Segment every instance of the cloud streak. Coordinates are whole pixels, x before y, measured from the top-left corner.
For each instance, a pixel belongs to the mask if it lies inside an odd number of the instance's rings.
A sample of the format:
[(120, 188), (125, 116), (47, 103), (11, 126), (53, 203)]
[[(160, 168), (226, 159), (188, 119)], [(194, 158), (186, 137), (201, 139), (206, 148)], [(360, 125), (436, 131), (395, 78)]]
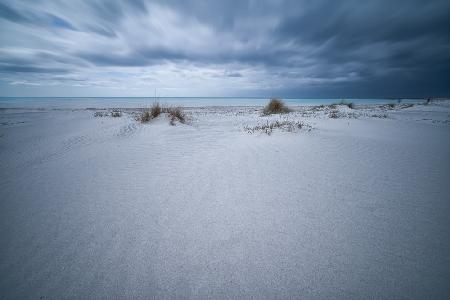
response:
[[(156, 88), (164, 96), (268, 96), (278, 95), (286, 97), (380, 97), (439, 96), (450, 95), (450, 87), (447, 83), (450, 70), (450, 39), (447, 31), (450, 26), (450, 3), (444, 0), (426, 1), (412, 0), (363, 2), (354, 0), (340, 1), (323, 0), (273, 1), (73, 1), (21, 1), (13, 2), (0, 0), (0, 78), (3, 95), (17, 95), (44, 96), (50, 88), (52, 95), (69, 91), (75, 95), (90, 95), (144, 96), (151, 95)], [(116, 94), (119, 85), (122, 94)]]

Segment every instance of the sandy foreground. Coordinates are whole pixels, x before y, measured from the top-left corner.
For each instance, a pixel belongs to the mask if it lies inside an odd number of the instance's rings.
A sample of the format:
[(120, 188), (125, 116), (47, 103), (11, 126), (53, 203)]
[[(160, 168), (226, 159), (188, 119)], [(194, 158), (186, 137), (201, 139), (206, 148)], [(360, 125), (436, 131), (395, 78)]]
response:
[[(293, 113), (264, 117), (259, 107), (221, 107), (187, 108), (188, 123), (171, 126), (164, 115), (146, 125), (135, 121), (133, 109), (124, 109), (122, 117), (93, 117), (98, 110), (44, 110), (2, 109), (0, 115), (0, 299), (7, 299), (149, 299), (153, 298), (270, 299), (276, 298), (323, 299), (450, 299), (450, 103), (446, 101), (410, 107), (363, 106), (353, 109), (340, 105), (334, 118), (330, 118), (331, 108), (296, 107)], [(303, 128), (275, 129), (271, 135), (250, 128), (275, 121), (304, 122)]]

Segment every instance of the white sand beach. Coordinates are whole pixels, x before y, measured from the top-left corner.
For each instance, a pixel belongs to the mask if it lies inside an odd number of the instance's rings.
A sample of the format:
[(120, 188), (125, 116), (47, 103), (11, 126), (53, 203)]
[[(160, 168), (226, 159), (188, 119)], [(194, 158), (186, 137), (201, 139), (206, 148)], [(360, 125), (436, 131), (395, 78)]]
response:
[[(336, 107), (292, 106), (293, 112), (281, 115), (261, 116), (261, 107), (186, 107), (187, 123), (171, 126), (164, 114), (144, 125), (135, 120), (136, 109), (122, 109), (122, 117), (112, 118), (106, 109), (1, 109), (0, 115), (0, 291), (3, 299), (276, 299), (449, 299), (450, 292), (450, 101), (439, 101), (428, 104), (387, 106), (361, 105), (351, 109), (344, 105)], [(303, 124), (303, 128), (274, 129), (270, 135), (250, 128), (276, 120)], [(97, 111), (108, 116), (93, 117)]]

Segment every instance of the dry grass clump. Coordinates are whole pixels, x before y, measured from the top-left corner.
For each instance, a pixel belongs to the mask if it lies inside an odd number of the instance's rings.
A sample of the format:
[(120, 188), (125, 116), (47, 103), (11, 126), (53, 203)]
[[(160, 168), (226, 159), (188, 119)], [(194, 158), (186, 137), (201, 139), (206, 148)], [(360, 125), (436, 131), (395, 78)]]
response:
[(171, 125), (175, 125), (175, 121), (179, 121), (181, 123), (185, 123), (186, 121), (186, 116), (184, 112), (181, 107), (174, 107), (172, 108), (168, 108), (167, 112), (170, 119), (170, 123)]
[(286, 107), (284, 103), (281, 99), (274, 98), (270, 100), (270, 101), (265, 107), (262, 113), (266, 115), (273, 114), (287, 113), (291, 111), (288, 107)]
[(283, 121), (278, 121), (270, 122), (268, 121), (264, 124), (251, 127), (252, 126), (245, 126), (244, 129), (248, 133), (252, 134), (256, 132), (262, 132), (268, 134), (266, 135), (271, 135), (274, 129), (279, 129), (282, 131), (293, 132), (302, 128), (307, 127), (311, 131), (311, 127), (302, 122), (298, 121), (293, 121), (285, 120)]
[(160, 104), (159, 106), (159, 102), (155, 102), (150, 109), (150, 114), (151, 118), (155, 118), (159, 116), (161, 114), (162, 110)]
[(146, 109), (138, 116), (137, 120), (143, 123), (146, 123), (153, 119), (158, 117), (161, 114), (162, 110), (162, 109), (159, 103), (157, 102), (155, 102), (150, 109)]
[(155, 102), (152, 107), (143, 111), (136, 119), (142, 123), (146, 123), (156, 118), (162, 114), (167, 114), (170, 120), (170, 125), (175, 125), (176, 120), (181, 123), (186, 123), (186, 116), (184, 112), (181, 107), (174, 107), (160, 106), (158, 102)]

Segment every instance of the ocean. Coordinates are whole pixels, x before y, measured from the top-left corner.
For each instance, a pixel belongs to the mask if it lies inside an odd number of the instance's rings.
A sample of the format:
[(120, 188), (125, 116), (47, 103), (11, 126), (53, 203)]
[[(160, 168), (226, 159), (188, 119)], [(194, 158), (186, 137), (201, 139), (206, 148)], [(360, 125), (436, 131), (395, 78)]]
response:
[[(150, 106), (153, 102), (158, 102), (163, 105), (174, 106), (192, 107), (215, 106), (263, 106), (268, 102), (269, 98), (235, 97), (161, 97), (157, 98), (153, 97), (0, 97), (0, 108), (19, 108), (52, 109), (74, 109), (97, 108), (141, 108)], [(327, 99), (311, 99), (289, 98), (284, 100), (287, 105), (323, 105), (339, 102), (342, 100), (359, 104), (373, 104), (404, 103), (420, 103), (426, 101), (423, 99)]]

